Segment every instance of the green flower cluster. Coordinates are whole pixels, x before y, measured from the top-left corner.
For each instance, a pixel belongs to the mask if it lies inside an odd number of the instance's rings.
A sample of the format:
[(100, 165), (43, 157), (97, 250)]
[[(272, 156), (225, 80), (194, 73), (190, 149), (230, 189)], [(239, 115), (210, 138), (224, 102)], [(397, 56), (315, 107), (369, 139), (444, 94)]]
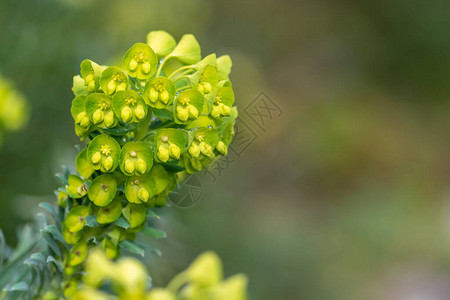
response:
[(7, 80), (0, 75), (0, 142), (1, 142), (3, 131), (12, 131), (17, 130), (23, 127), (28, 119), (29, 109), (28, 104), (24, 96), (14, 88), (10, 81)]
[[(75, 283), (70, 287), (74, 292), (71, 300), (88, 300), (92, 299), (103, 300), (119, 299), (150, 300), (198, 300), (202, 299), (229, 300), (243, 300), (247, 299), (246, 289), (247, 285), (246, 275), (238, 274), (223, 280), (222, 264), (217, 254), (210, 252), (203, 253), (184, 271), (176, 276), (165, 288), (154, 288), (148, 289), (147, 280), (148, 276), (144, 267), (139, 261), (132, 258), (124, 258), (115, 263), (111, 262), (101, 251), (95, 250), (89, 256), (86, 263), (86, 272), (83, 278), (84, 284), (79, 287)], [(99, 288), (111, 282), (116, 294), (112, 295)]]
[(146, 43), (136, 43), (125, 53), (121, 66), (103, 66), (86, 59), (81, 64), (81, 74), (74, 77), (73, 91), (75, 95), (71, 109), (77, 135), (87, 142), (87, 146), (80, 150), (76, 159), (77, 174), (68, 174), (64, 187), (58, 190), (58, 203), (65, 213), (62, 229), (63, 240), (70, 245), (64, 264), (64, 270), (69, 282), (78, 276), (81, 264), (87, 256), (89, 248), (99, 245), (110, 259), (120, 256), (120, 246), (129, 245), (135, 238), (136, 233), (146, 228), (148, 215), (153, 213), (151, 208), (166, 206), (166, 196), (172, 192), (186, 172), (192, 174), (205, 168), (216, 158), (226, 154), (233, 135), (233, 127), (237, 114), (231, 82), (228, 77), (231, 69), (231, 60), (228, 55), (217, 58), (214, 53), (202, 59), (199, 44), (192, 34), (184, 35), (178, 43), (167, 32), (153, 31), (148, 34)]

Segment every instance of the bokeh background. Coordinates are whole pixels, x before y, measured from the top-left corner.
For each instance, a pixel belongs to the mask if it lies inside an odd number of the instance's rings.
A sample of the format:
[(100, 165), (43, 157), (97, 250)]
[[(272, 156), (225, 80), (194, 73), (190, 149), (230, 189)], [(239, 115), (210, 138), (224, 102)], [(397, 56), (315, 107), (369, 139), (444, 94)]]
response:
[[(108, 0), (0, 0), (0, 69), (28, 99), (32, 107), (30, 122), (23, 131), (7, 134), (0, 150), (0, 226), (14, 245), (16, 227), (32, 219), (39, 201), (49, 201), (58, 184), (54, 176), (62, 164), (73, 166), (78, 140), (74, 133), (70, 112), (72, 76), (79, 72), (79, 63), (86, 58), (106, 64), (117, 60), (135, 42), (144, 41), (147, 31), (159, 29), (168, 31), (178, 38), (185, 33), (194, 33), (202, 47), (202, 53), (230, 54), (234, 63), (231, 77), (242, 117), (258, 137), (227, 171), (212, 182), (208, 175), (200, 176), (203, 197), (194, 208), (166, 208), (157, 224), (168, 232), (169, 239), (150, 242), (162, 250), (163, 256), (149, 255), (146, 260), (157, 285), (162, 285), (203, 250), (213, 249), (223, 258), (226, 275), (243, 272), (249, 275), (251, 299), (263, 300), (284, 299), (417, 299), (438, 300), (450, 298), (450, 206), (449, 163), (450, 141), (446, 134), (450, 124), (450, 1), (378, 0), (333, 0), (259, 0), (189, 0), (116, 1)], [(282, 116), (268, 119), (263, 131), (245, 116), (244, 109), (255, 100), (262, 90), (283, 110)]]

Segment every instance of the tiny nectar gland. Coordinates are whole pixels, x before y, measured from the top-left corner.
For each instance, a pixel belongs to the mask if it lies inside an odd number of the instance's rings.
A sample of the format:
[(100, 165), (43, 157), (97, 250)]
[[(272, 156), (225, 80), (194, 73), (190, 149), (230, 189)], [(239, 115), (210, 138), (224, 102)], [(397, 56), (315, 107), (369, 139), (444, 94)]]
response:
[(111, 149), (109, 145), (102, 145), (101, 148), (102, 155), (103, 154), (107, 156), (109, 156), (111, 152)]
[(110, 106), (107, 102), (103, 102), (98, 104), (98, 108), (102, 110), (106, 110), (110, 108)]
[(179, 101), (182, 105), (186, 105), (190, 103), (190, 99), (187, 97), (186, 97), (182, 99), (179, 99)]
[(136, 105), (137, 102), (136, 99), (132, 98), (128, 98), (124, 101), (129, 105), (133, 105), (132, 106)]
[(134, 151), (131, 151), (130, 154), (131, 157), (136, 157), (137, 155), (138, 154)]
[(162, 142), (168, 142), (168, 140), (169, 140), (167, 136), (162, 136), (161, 138)]
[(204, 138), (204, 135), (200, 134), (199, 133), (196, 137), (196, 138), (198, 141), (203, 142)]

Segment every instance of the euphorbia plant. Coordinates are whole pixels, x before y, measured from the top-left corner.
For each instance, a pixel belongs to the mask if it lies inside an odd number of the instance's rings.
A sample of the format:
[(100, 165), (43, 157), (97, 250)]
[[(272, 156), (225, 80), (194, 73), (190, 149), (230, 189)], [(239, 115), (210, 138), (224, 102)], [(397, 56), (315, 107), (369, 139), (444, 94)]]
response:
[[(75, 132), (83, 142), (75, 161), (76, 174), (67, 170), (58, 176), (63, 184), (57, 191), (57, 206), (47, 203), (40, 204), (53, 218), (41, 214), (40, 222), (42, 238), (41, 243), (24, 242), (27, 251), (18, 251), (7, 259), (0, 277), (0, 287), (3, 283), (5, 298), (19, 292), (32, 298), (46, 295), (47, 299), (84, 295), (76, 291), (83, 276), (89, 276), (83, 266), (88, 254), (97, 247), (107, 259), (119, 259), (122, 249), (143, 255), (146, 249), (136, 241), (139, 233), (157, 237), (165, 234), (152, 226), (148, 219), (157, 216), (153, 208), (167, 206), (166, 198), (181, 182), (185, 175), (200, 171), (222, 155), (226, 155), (233, 133), (233, 127), (237, 114), (231, 82), (228, 77), (231, 69), (231, 59), (227, 56), (209, 55), (202, 59), (199, 44), (193, 35), (184, 35), (178, 43), (167, 32), (155, 31), (148, 34), (146, 43), (138, 43), (129, 48), (119, 66), (105, 66), (86, 59), (81, 64), (80, 74), (73, 78), (73, 92), (75, 97), (72, 102), (71, 112), (75, 125)], [(207, 299), (210, 292), (200, 285), (201, 298), (194, 289), (185, 285), (193, 284), (192, 279), (183, 275), (181, 285), (169, 290), (174, 299)], [(18, 266), (22, 261), (34, 271), (17, 276), (12, 266)], [(120, 299), (131, 299), (123, 295), (119, 292)], [(147, 286), (139, 292), (145, 295)]]

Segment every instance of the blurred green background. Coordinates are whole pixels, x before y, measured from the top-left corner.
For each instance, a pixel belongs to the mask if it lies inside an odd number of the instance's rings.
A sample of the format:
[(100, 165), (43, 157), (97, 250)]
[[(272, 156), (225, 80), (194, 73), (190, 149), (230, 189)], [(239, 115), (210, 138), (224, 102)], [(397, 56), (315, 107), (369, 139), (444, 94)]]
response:
[[(32, 107), (31, 120), (23, 131), (8, 134), (0, 151), (0, 225), (11, 243), (15, 243), (15, 228), (33, 218), (39, 201), (48, 201), (58, 184), (54, 176), (63, 163), (72, 167), (76, 152), (73, 145), (80, 142), (74, 133), (70, 112), (72, 75), (79, 73), (79, 63), (86, 58), (106, 64), (117, 59), (135, 42), (144, 41), (147, 31), (164, 29), (179, 39), (183, 33), (194, 33), (202, 47), (202, 53), (230, 54), (234, 63), (231, 76), (242, 118), (259, 136), (233, 165), (213, 183), (208, 176), (201, 177), (203, 197), (195, 208), (166, 208), (158, 225), (168, 232), (169, 239), (151, 242), (162, 250), (163, 257), (148, 256), (147, 260), (156, 284), (162, 285), (203, 250), (213, 249), (223, 258), (226, 275), (243, 272), (249, 275), (251, 298), (260, 300), (289, 299), (437, 299), (450, 299), (450, 206), (449, 165), (450, 141), (444, 133), (450, 127), (450, 17), (450, 2), (441, 0), (422, 1), (300, 0), (293, 1), (201, 0), (116, 1), (108, 0), (0, 0), (0, 69), (27, 97)], [(284, 112), (281, 117), (271, 118), (263, 130), (246, 118), (244, 110), (263, 90)]]

